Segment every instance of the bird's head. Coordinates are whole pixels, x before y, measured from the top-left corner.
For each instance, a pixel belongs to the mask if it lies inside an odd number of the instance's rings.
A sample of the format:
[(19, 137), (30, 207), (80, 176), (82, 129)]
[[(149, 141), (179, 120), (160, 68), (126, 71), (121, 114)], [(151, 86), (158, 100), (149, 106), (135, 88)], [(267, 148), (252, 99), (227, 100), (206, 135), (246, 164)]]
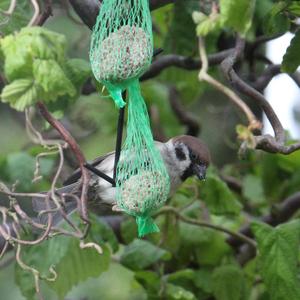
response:
[(172, 151), (173, 161), (175, 163), (182, 180), (183, 181), (192, 176), (195, 175), (201, 180), (204, 180), (206, 176), (206, 170), (209, 165), (210, 161), (210, 154), (208, 148), (202, 141), (195, 137), (186, 135), (182, 135), (173, 138), (168, 141), (168, 148)]

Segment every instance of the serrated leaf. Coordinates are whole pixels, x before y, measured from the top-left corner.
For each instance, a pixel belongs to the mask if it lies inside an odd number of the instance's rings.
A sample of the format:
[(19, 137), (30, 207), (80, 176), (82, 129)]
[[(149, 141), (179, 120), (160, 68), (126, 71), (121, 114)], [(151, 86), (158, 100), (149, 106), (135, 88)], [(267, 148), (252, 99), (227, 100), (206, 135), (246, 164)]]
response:
[(246, 300), (245, 291), (246, 284), (243, 272), (240, 268), (234, 265), (225, 265), (215, 269), (212, 276), (212, 281), (213, 293), (216, 299), (217, 300)]
[(293, 1), (288, 5), (287, 9), (290, 13), (294, 14), (294, 15), (299, 17), (300, 15), (300, 5), (299, 1)]
[(260, 265), (260, 272), (272, 300), (281, 300), (283, 299), (296, 300), (300, 299), (300, 285), (297, 266), (298, 260), (300, 229), (299, 219), (285, 224), (280, 225), (274, 228), (266, 224), (257, 222), (253, 223), (251, 227), (256, 239), (258, 243), (258, 249), (259, 253), (258, 257)]
[[(62, 258), (65, 254), (69, 246), (70, 238), (63, 236), (59, 236), (48, 240), (50, 241), (45, 241), (41, 244), (24, 248), (23, 247), (22, 254), (22, 258), (25, 263), (30, 266), (35, 268), (39, 271), (42, 276), (49, 277), (49, 267), (59, 263)], [(22, 293), (26, 299), (30, 300), (34, 299), (34, 295), (36, 294), (35, 287), (34, 278), (32, 273), (22, 270), (16, 263), (15, 268), (15, 279), (16, 283), (19, 287)]]
[(245, 35), (251, 26), (253, 14), (255, 6), (255, 0), (238, 0), (240, 1), (232, 0), (220, 0), (220, 11), (223, 24), (232, 28), (243, 35)]
[(95, 249), (91, 248), (81, 249), (79, 246), (79, 241), (74, 239), (70, 243), (68, 250), (62, 258), (60, 262), (56, 267), (56, 271), (58, 275), (57, 280), (51, 283), (48, 283), (51, 288), (55, 290), (60, 299), (63, 299), (66, 294), (75, 286), (80, 282), (84, 281), (91, 277), (97, 277), (103, 272), (107, 270), (109, 265), (110, 259), (110, 255), (109, 251), (107, 247), (102, 245), (103, 253), (101, 256)]
[(223, 257), (229, 253), (231, 249), (230, 248), (228, 244), (226, 243), (224, 235), (219, 232), (212, 231), (211, 238), (209, 242), (200, 244), (196, 247), (194, 249), (196, 261), (201, 265), (204, 266), (214, 266), (219, 265)]
[(300, 54), (299, 56), (300, 50), (300, 30), (298, 30), (293, 38), (290, 43), (289, 47), (288, 47), (284, 56), (281, 68), (282, 71), (287, 73), (291, 73), (295, 72), (300, 64)]
[(141, 270), (148, 267), (156, 262), (160, 260), (170, 260), (171, 256), (170, 252), (167, 251), (156, 246), (145, 240), (135, 239), (132, 243), (125, 247), (121, 257), (121, 263), (127, 267), (136, 270)]
[(283, 33), (289, 30), (290, 26), (290, 22), (288, 16), (284, 13), (283, 12), (286, 7), (287, 7), (288, 3), (288, 2), (283, 1), (279, 1), (271, 6), (271, 8), (264, 18), (263, 27), (264, 31), (267, 35), (271, 35)]
[(239, 213), (241, 209), (242, 205), (238, 201), (235, 196), (224, 182), (216, 175), (211, 172), (209, 172), (206, 177), (206, 181), (201, 188), (200, 192), (201, 192), (202, 199), (206, 204), (210, 212), (217, 215), (235, 215)]
[(14, 35), (10, 35), (0, 40), (0, 45), (5, 58), (5, 65), (4, 69), (6, 77), (9, 81), (25, 77), (32, 77), (32, 66), (34, 59), (41, 59), (45, 60), (50, 59), (55, 60), (61, 63), (65, 58), (65, 47), (66, 41), (64, 36), (41, 27), (25, 27), (18, 33)]
[(11, 107), (19, 111), (24, 111), (26, 107), (27, 107), (34, 104), (38, 99), (38, 91), (34, 84), (33, 80), (29, 79), (17, 79), (19, 80), (15, 80), (10, 84), (6, 85), (3, 89), (1, 95), (1, 101), (5, 103), (9, 103)]
[(63, 70), (60, 66), (55, 60), (49, 59), (47, 60), (35, 59), (33, 63), (33, 75), (37, 84), (41, 86), (45, 95), (42, 99), (50, 101), (55, 101), (59, 96), (68, 95), (73, 98), (76, 94), (76, 90), (74, 86), (71, 82), (67, 77)]
[(119, 246), (118, 241), (111, 226), (110, 226), (106, 223), (99, 217), (95, 215), (91, 214), (90, 219), (93, 225), (89, 233), (89, 238), (90, 236), (92, 240), (102, 244), (104, 243), (108, 243), (112, 250), (112, 252), (116, 252), (118, 250)]

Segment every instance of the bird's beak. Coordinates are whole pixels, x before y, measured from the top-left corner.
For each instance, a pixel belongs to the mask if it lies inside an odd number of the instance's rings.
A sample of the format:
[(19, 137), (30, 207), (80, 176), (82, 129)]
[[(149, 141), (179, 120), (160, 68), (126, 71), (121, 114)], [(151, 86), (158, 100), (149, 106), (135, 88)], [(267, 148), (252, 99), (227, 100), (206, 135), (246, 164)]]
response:
[(206, 166), (203, 164), (195, 164), (193, 167), (194, 174), (201, 180), (205, 180), (206, 176)]

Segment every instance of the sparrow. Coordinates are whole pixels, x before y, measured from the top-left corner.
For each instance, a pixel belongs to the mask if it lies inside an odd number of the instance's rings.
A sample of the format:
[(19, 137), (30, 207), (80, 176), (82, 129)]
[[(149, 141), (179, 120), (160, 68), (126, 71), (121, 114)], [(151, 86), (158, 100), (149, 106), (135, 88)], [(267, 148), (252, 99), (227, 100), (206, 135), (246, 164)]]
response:
[[(192, 136), (184, 135), (180, 135), (172, 138), (165, 143), (155, 141), (155, 145), (160, 152), (169, 175), (170, 181), (170, 187), (169, 198), (173, 195), (182, 183), (188, 178), (195, 175), (201, 180), (205, 179), (207, 169), (210, 163), (210, 154), (207, 146), (199, 139)], [(111, 208), (115, 206), (116, 202), (116, 187), (104, 179), (91, 172), (91, 176), (87, 195), (89, 206), (98, 214), (104, 214), (105, 206)], [(111, 152), (103, 156), (99, 157), (89, 164), (112, 178), (114, 172), (115, 152)], [(64, 183), (64, 186), (56, 191), (59, 195), (67, 194), (80, 194), (80, 186), (81, 172), (78, 168)], [(65, 202), (65, 211), (70, 214), (78, 206), (73, 197), (67, 196)], [(44, 199), (38, 198), (33, 198), (33, 207), (36, 213), (46, 209)]]

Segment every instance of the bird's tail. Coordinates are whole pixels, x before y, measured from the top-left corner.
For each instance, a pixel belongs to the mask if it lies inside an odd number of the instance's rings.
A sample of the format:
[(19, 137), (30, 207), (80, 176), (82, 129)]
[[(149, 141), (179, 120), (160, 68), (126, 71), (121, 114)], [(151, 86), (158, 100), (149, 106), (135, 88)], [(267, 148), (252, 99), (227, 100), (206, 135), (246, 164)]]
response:
[[(56, 190), (57, 195), (67, 194), (64, 199), (64, 204), (63, 208), (65, 213), (69, 215), (74, 211), (75, 211), (77, 207), (77, 203), (74, 197), (68, 196), (68, 194), (72, 194), (76, 195), (78, 192), (78, 187), (79, 183), (78, 182), (68, 185)], [(43, 224), (46, 224), (48, 219), (48, 215), (46, 212), (57, 207), (52, 198), (46, 202), (45, 198), (37, 197), (33, 197), (32, 202), (33, 209), (38, 215), (38, 221)], [(62, 221), (63, 217), (60, 211), (56, 211), (52, 213), (52, 225), (56, 225)]]

